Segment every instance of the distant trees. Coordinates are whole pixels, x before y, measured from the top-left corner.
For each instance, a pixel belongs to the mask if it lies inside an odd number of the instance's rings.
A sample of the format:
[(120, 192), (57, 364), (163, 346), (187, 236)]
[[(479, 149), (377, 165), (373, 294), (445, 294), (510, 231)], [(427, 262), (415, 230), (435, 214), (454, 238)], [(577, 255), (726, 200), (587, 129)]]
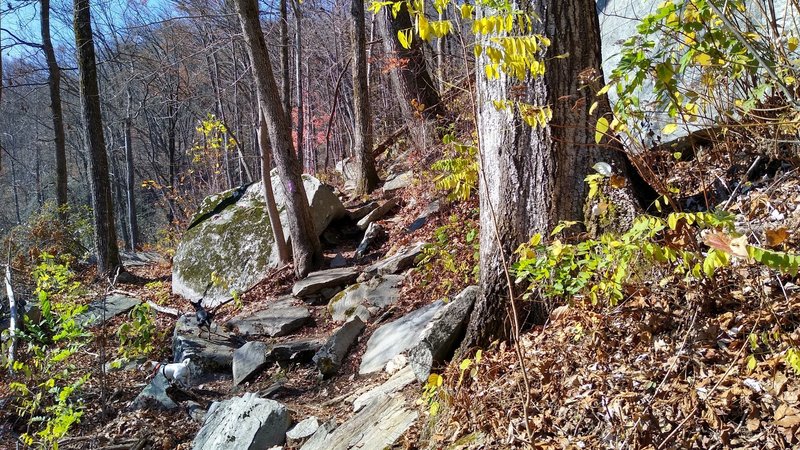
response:
[(94, 238), (96, 249), (98, 275), (114, 275), (118, 270), (123, 269), (117, 244), (112, 197), (109, 175), (109, 167), (103, 130), (92, 27), (89, 0), (74, 0), (74, 28), (76, 44), (83, 123), (85, 129), (87, 150), (89, 154), (90, 178), (90, 188), (93, 208), (94, 228)]
[(321, 246), (312, 220), (309, 206), (301, 175), (301, 166), (295, 154), (292, 138), (270, 62), (259, 18), (258, 5), (256, 0), (236, 0), (236, 8), (244, 36), (257, 91), (259, 95), (259, 105), (265, 117), (276, 164), (282, 183), (286, 199), (286, 205), (296, 274), (301, 277), (320, 267), (322, 262)]

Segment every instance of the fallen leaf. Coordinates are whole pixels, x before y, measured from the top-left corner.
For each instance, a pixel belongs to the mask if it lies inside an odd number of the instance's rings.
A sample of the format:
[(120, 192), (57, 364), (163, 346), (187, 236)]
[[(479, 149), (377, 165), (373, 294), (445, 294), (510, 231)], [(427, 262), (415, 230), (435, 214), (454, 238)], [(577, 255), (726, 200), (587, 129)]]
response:
[(775, 422), (776, 425), (789, 428), (800, 424), (800, 415), (793, 415), (791, 416), (787, 416)]
[(784, 227), (772, 230), (768, 229), (765, 230), (766, 236), (767, 246), (772, 247), (778, 246), (787, 240), (789, 236), (788, 230)]

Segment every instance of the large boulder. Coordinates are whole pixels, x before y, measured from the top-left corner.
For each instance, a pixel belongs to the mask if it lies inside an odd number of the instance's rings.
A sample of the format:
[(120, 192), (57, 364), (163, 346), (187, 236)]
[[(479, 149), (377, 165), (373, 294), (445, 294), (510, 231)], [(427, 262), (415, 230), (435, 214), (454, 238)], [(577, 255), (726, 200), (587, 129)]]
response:
[(340, 323), (345, 321), (354, 316), (361, 318), (364, 322), (368, 321), (373, 311), (392, 305), (399, 299), (400, 285), (405, 276), (400, 275), (379, 275), (369, 280), (352, 285), (333, 297), (328, 304), (328, 310), (333, 320)]
[(97, 326), (119, 315), (126, 313), (141, 303), (139, 299), (123, 295), (110, 295), (102, 299), (91, 302), (86, 311), (80, 314), (75, 317), (75, 322), (84, 327)]
[(275, 401), (261, 398), (251, 392), (239, 397), (235, 397), (212, 405), (206, 415), (205, 422), (192, 443), (192, 448), (196, 450), (247, 450), (264, 449), (283, 444), (285, 439), (285, 434), (290, 424), (289, 413), (285, 405)]
[(191, 357), (192, 362), (205, 373), (212, 372), (229, 373), (232, 363), (234, 350), (238, 347), (238, 343), (234, 335), (226, 332), (212, 323), (212, 333), (199, 329), (195, 314), (188, 314), (180, 317), (176, 323), (173, 336), (173, 362), (179, 362)]
[(311, 318), (310, 312), (306, 307), (293, 305), (292, 297), (287, 297), (272, 304), (266, 309), (234, 317), (226, 323), (226, 327), (238, 329), (238, 335), (279, 337), (287, 335), (306, 324)]
[[(205, 307), (213, 307), (231, 299), (233, 291), (244, 292), (263, 279), (269, 269), (277, 267), (279, 263), (277, 249), (265, 205), (261, 181), (207, 197), (195, 215), (178, 246), (173, 262), (173, 292), (193, 301), (202, 300)], [(310, 175), (302, 175), (316, 232), (320, 235), (332, 221), (345, 215), (346, 210), (331, 188)], [(272, 182), (283, 227), (288, 237), (288, 220), (285, 204), (286, 196), (277, 172), (273, 169)]]

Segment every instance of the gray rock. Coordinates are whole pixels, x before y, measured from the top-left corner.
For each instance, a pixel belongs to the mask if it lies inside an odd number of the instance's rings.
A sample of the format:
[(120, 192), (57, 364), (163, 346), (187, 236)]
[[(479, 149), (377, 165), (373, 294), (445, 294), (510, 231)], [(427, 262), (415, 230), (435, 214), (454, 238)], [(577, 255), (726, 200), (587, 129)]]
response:
[(229, 373), (232, 363), (234, 349), (238, 346), (235, 336), (222, 330), (213, 323), (211, 338), (205, 338), (209, 335), (200, 331), (194, 314), (188, 314), (180, 317), (176, 323), (173, 338), (173, 361), (178, 362), (190, 357), (193, 363), (205, 371)]
[(311, 416), (298, 423), (287, 432), (286, 435), (287, 442), (298, 441), (312, 436), (320, 426), (318, 419), (314, 416)]
[(430, 376), (432, 365), (442, 363), (452, 352), (457, 344), (457, 340), (462, 334), (467, 324), (471, 310), (479, 293), (479, 287), (471, 286), (465, 289), (450, 302), (436, 313), (423, 332), (420, 342), (408, 352), (408, 358), (418, 381), (424, 382)]
[(357, 177), (358, 175), (356, 162), (350, 158), (345, 158), (338, 162), (334, 167), (335, 171), (341, 174), (343, 181), (343, 187), (345, 191), (352, 191), (356, 189)]
[(166, 391), (170, 384), (166, 377), (159, 371), (150, 382), (136, 398), (131, 403), (128, 407), (129, 410), (150, 409), (155, 409), (170, 410), (178, 408), (178, 404), (169, 397)]
[(313, 360), (320, 373), (324, 376), (331, 376), (337, 373), (340, 368), (343, 361), (358, 336), (365, 329), (365, 324), (360, 318), (356, 316), (333, 333), (319, 351), (313, 356)]
[(337, 426), (336, 418), (333, 418), (319, 426), (315, 432), (305, 443), (301, 448), (301, 450), (314, 449), (325, 449), (324, 445), (329, 435), (331, 435)]
[(275, 302), (266, 309), (249, 314), (235, 317), (226, 323), (226, 327), (238, 329), (239, 334), (247, 336), (262, 336), (277, 337), (287, 335), (300, 328), (310, 320), (311, 315), (308, 309), (302, 306), (294, 306), (291, 296)]
[(194, 401), (188, 400), (186, 404), (187, 413), (191, 419), (200, 424), (204, 422), (207, 410), (203, 408), (200, 404)]
[(156, 252), (151, 252), (147, 251), (143, 252), (127, 252), (123, 251), (119, 253), (125, 267), (138, 267), (156, 264), (167, 263), (166, 259), (160, 254)]
[(430, 216), (439, 212), (441, 208), (441, 200), (435, 200), (429, 204), (417, 218), (407, 227), (406, 232), (410, 233), (422, 228), (427, 222)]
[(234, 351), (232, 365), (233, 381), (234, 385), (238, 385), (260, 372), (267, 364), (267, 354), (268, 348), (267, 344), (257, 341), (253, 341), (245, 344)]
[(429, 323), (446, 304), (440, 299), (377, 329), (370, 338), (359, 369), (361, 375), (371, 373), (382, 370), (388, 362), (398, 355), (416, 346), (424, 336), (423, 334)]
[(351, 220), (356, 221), (360, 220), (372, 211), (378, 207), (378, 202), (372, 201), (359, 207), (347, 211)]
[(391, 178), (386, 181), (383, 187), (384, 192), (389, 192), (404, 188), (410, 186), (413, 181), (413, 171), (407, 171)]
[(331, 268), (341, 268), (346, 266), (347, 265), (347, 261), (345, 257), (340, 253), (337, 253), (335, 257), (331, 260), (330, 267)]
[(414, 263), (417, 257), (421, 254), (426, 243), (418, 242), (397, 252), (396, 254), (377, 262), (365, 270), (370, 273), (387, 274), (395, 274), (410, 268)]
[(122, 358), (117, 359), (108, 362), (104, 364), (104, 369), (107, 373), (119, 371), (129, 371), (138, 369), (139, 367), (147, 361), (147, 357), (137, 357), (132, 359)]
[(376, 309), (383, 308), (395, 303), (399, 296), (399, 288), (404, 277), (400, 275), (377, 276), (367, 281), (352, 285), (331, 299), (327, 307), (333, 320), (337, 322), (343, 322), (354, 316), (360, 317), (366, 323), (371, 316), (370, 309)]
[[(269, 269), (277, 267), (279, 263), (278, 256), (262, 193), (261, 182), (207, 197), (195, 215), (178, 246), (173, 262), (173, 292), (193, 301), (202, 300), (205, 307), (212, 307), (232, 299), (232, 291), (244, 292), (263, 279)], [(331, 188), (310, 175), (303, 175), (303, 183), (311, 209), (312, 218), (316, 230), (319, 235), (334, 220), (345, 215), (345, 209)], [(288, 217), (285, 208), (285, 193), (277, 172), (272, 171), (272, 180), (275, 196), (284, 230), (288, 230)], [(212, 274), (224, 281), (211, 284)]]
[(379, 238), (384, 235), (385, 231), (382, 225), (376, 222), (371, 222), (368, 226), (360, 243), (355, 252), (355, 257), (360, 259), (364, 257), (374, 242)]
[(307, 297), (318, 293), (324, 289), (328, 288), (348, 285), (358, 277), (358, 269), (354, 268), (339, 268), (320, 271), (311, 273), (306, 278), (295, 283), (292, 289), (292, 295), (300, 297)]
[(357, 227), (362, 230), (366, 230), (370, 223), (380, 220), (390, 211), (398, 205), (398, 200), (394, 198), (388, 200), (384, 203), (369, 213), (357, 222)]
[(303, 338), (290, 341), (269, 345), (266, 358), (270, 361), (289, 362), (294, 362), (303, 363), (311, 361), (313, 357), (323, 345), (323, 341), (315, 338)]
[(142, 302), (141, 300), (123, 295), (111, 295), (102, 300), (98, 300), (91, 303), (86, 311), (75, 317), (75, 322), (79, 325), (84, 327), (101, 325), (104, 319), (107, 321), (114, 317), (126, 313)]
[(337, 428), (331, 431), (329, 427), (321, 427), (301, 449), (306, 450), (336, 450), (359, 449), (379, 449), (390, 448), (410, 427), (418, 417), (417, 411), (409, 408), (404, 398), (398, 395), (391, 395), (378, 398), (350, 419)]
[(395, 373), (384, 383), (358, 396), (353, 402), (353, 411), (357, 412), (377, 399), (380, 399), (401, 390), (406, 386), (415, 381), (415, 375), (411, 367), (407, 365)]
[(286, 406), (276, 401), (260, 398), (250, 392), (240, 397), (235, 397), (212, 405), (207, 414), (203, 425), (192, 443), (192, 448), (196, 450), (239, 450), (262, 449), (283, 444), (290, 421), (289, 414)]

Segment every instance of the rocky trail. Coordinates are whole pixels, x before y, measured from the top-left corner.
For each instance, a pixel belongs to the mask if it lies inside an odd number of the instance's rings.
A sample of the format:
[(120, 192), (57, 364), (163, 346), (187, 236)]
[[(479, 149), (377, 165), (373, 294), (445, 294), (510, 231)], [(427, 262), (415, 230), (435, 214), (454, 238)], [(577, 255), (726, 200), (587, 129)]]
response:
[[(408, 440), (422, 412), (415, 402), (432, 369), (449, 358), (463, 332), (478, 289), (474, 287), (442, 300), (405, 298), (407, 279), (445, 208), (440, 200), (418, 202), (414, 196), (403, 196), (405, 187), (411, 190), (411, 172), (405, 171), (390, 180), (382, 198), (345, 207), (330, 187), (309, 176), (303, 179), (325, 250), (325, 268), (297, 281), (288, 267), (276, 267), (270, 233), (264, 233), (261, 188), (256, 184), (207, 198), (179, 245), (171, 267), (172, 294), (167, 305), (147, 300), (148, 291), (124, 286), (91, 306), (81, 319), (88, 326), (113, 328), (138, 303), (147, 301), (159, 311), (160, 325), (170, 330), (161, 364), (187, 362), (191, 374), (187, 385), (168, 379), (163, 369), (156, 369), (151, 379), (142, 369), (154, 366), (141, 358), (116, 367), (107, 366), (108, 377), (130, 380), (133, 384), (112, 403), (123, 411), (99, 432), (111, 442), (142, 442), (155, 448), (242, 449), (277, 447), (311, 449), (388, 448)], [(163, 271), (171, 266), (151, 252), (125, 255), (133, 272)], [(214, 318), (209, 328), (200, 327), (188, 301), (200, 302)], [(133, 422), (145, 420), (153, 433), (133, 433)], [(171, 417), (170, 427), (164, 428), (158, 417)]]

